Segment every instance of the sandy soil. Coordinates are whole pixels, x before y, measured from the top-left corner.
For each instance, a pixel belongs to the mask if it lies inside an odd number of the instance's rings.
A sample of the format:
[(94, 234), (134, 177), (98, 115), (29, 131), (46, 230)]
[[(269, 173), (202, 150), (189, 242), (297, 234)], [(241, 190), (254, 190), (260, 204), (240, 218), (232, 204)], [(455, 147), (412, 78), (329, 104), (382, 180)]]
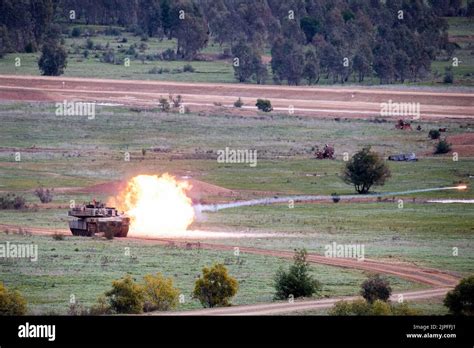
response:
[[(464, 92), (437, 92), (430, 90), (411, 90), (387, 88), (347, 87), (333, 88), (231, 84), (188, 83), (149, 81), (91, 79), (54, 77), (1, 75), (0, 80), (0, 100), (45, 101), (59, 101), (70, 100), (108, 103), (124, 105), (156, 106), (159, 98), (170, 94), (183, 96), (184, 104), (189, 106), (192, 110), (203, 110), (224, 106), (231, 107), (236, 98), (241, 97), (246, 107), (255, 112), (254, 107), (257, 98), (269, 98), (275, 110), (281, 112), (287, 112), (292, 106), (295, 113), (318, 117), (339, 116), (361, 118), (380, 117), (381, 103), (393, 102), (420, 103), (421, 118), (474, 118), (474, 93)], [(223, 105), (217, 107), (215, 103)], [(396, 118), (401, 116), (390, 116)]]

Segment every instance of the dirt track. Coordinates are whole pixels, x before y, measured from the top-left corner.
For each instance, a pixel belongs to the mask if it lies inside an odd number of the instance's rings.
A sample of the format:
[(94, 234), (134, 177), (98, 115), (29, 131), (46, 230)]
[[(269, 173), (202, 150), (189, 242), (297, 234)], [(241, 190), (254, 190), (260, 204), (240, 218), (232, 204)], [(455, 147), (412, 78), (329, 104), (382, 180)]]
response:
[(366, 88), (362, 87), (325, 88), (319, 87), (302, 87), (232, 84), (181, 83), (175, 82), (91, 79), (56, 77), (0, 75), (0, 100), (45, 101), (82, 101), (108, 103), (124, 105), (156, 106), (160, 96), (166, 97), (170, 94), (183, 96), (184, 104), (195, 110), (215, 108), (215, 103), (231, 107), (234, 101), (240, 96), (249, 109), (242, 112), (253, 110), (257, 98), (269, 98), (276, 111), (287, 112), (290, 105), (294, 107), (295, 113), (317, 117), (338, 116), (363, 118), (380, 116), (381, 104), (389, 101), (407, 103), (420, 103), (421, 118), (474, 118), (474, 93), (464, 92), (456, 92), (450, 93), (416, 90)]
[[(316, 254), (308, 254), (308, 262), (313, 263), (362, 270), (377, 273), (387, 274), (428, 285), (433, 289), (403, 292), (404, 299), (422, 299), (443, 296), (458, 283), (460, 278), (456, 275), (434, 269), (418, 267), (410, 264), (402, 263), (391, 263), (367, 259), (360, 261), (353, 259), (331, 258)], [(275, 314), (321, 308), (328, 308), (343, 298), (331, 298), (321, 300), (299, 301), (292, 303), (269, 303), (213, 309), (207, 309), (192, 311), (166, 313), (166, 314), (189, 315), (258, 315)], [(229, 245), (188, 241), (177, 239), (170, 239), (126, 238), (127, 241), (164, 245), (190, 249), (196, 248), (234, 252), (234, 247)], [(248, 247), (239, 247), (241, 254), (249, 253), (291, 259), (295, 254), (291, 251), (272, 250)], [(33, 234), (48, 235), (59, 232), (69, 234), (69, 230), (54, 230), (43, 228), (28, 228), (23, 229)], [(18, 230), (19, 226), (0, 224), (2, 230), (8, 229), (12, 232)], [(343, 299), (350, 300), (357, 297), (351, 296)], [(398, 299), (398, 293), (393, 295), (394, 299)], [(151, 313), (157, 315), (163, 313)]]

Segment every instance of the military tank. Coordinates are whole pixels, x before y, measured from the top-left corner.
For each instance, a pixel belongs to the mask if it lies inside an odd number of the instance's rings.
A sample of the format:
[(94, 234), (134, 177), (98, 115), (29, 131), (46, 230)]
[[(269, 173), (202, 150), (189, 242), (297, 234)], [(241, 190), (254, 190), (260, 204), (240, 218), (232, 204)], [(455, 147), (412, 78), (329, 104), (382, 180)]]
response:
[(113, 235), (113, 237), (126, 237), (128, 233), (130, 221), (130, 218), (124, 214), (119, 213), (116, 208), (110, 207), (106, 207), (104, 203), (100, 203), (94, 202), (71, 208), (68, 212), (68, 216), (77, 218), (69, 221), (69, 226), (73, 235), (78, 236), (93, 236), (99, 233), (103, 233), (106, 235)]

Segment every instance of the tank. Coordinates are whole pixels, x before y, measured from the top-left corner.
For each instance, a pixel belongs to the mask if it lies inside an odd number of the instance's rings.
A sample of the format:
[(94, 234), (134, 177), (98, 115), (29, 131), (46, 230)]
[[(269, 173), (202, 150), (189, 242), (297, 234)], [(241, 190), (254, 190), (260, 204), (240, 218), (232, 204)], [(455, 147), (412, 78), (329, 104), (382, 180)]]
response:
[(74, 217), (75, 219), (69, 221), (69, 226), (73, 235), (78, 236), (94, 236), (95, 234), (102, 233), (107, 234), (112, 232), (114, 237), (126, 237), (128, 233), (130, 221), (130, 218), (124, 214), (119, 213), (116, 208), (108, 207), (101, 203), (91, 202), (93, 203), (86, 204), (72, 208), (68, 212), (68, 216)]

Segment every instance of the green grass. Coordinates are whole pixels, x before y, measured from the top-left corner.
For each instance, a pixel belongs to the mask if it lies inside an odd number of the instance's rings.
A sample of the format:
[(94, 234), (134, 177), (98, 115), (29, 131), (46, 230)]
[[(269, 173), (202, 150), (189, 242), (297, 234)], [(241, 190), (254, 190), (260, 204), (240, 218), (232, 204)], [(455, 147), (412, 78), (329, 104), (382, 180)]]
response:
[[(224, 114), (209, 115), (150, 112), (134, 112), (127, 108), (98, 107), (95, 120), (55, 116), (53, 104), (0, 103), (0, 191), (22, 193), (30, 204), (40, 204), (32, 192), (37, 186), (54, 187), (57, 193), (49, 209), (0, 210), (0, 223), (29, 227), (67, 228), (66, 208), (60, 208), (72, 199), (80, 203), (94, 197), (105, 200), (108, 196), (80, 193), (77, 189), (114, 180), (122, 180), (136, 174), (157, 174), (168, 172), (178, 176), (183, 175), (238, 191), (235, 197), (202, 197), (206, 200), (226, 200), (287, 194), (353, 194), (353, 188), (340, 179), (343, 152), (353, 153), (368, 144), (383, 155), (415, 151), (421, 159), (415, 163), (388, 162), (393, 175), (384, 187), (375, 187), (374, 191), (385, 192), (451, 185), (460, 181), (470, 184), (474, 159), (466, 156), (454, 163), (449, 155), (440, 157), (430, 155), (434, 142), (427, 139), (428, 130), (442, 125), (433, 121), (421, 121), (423, 132), (403, 132), (395, 130), (392, 123), (377, 123), (361, 120), (315, 119), (284, 115), (239, 118)], [(464, 191), (440, 191), (386, 199), (382, 202), (298, 204), (292, 210), (286, 205), (250, 207), (207, 213), (192, 225), (193, 229), (241, 232), (269, 232), (281, 234), (277, 237), (217, 239), (211, 241), (236, 246), (250, 245), (263, 248), (287, 250), (303, 247), (314, 253), (323, 253), (325, 244), (364, 244), (366, 257), (414, 263), (418, 265), (453, 271), (466, 275), (474, 273), (472, 236), (474, 232), (474, 213), (470, 204), (421, 204), (421, 200), (432, 198), (450, 198), (473, 199), (472, 187)], [(1, 234), (1, 240), (33, 240), (39, 244), (43, 259), (37, 263), (1, 261), (0, 278), (10, 285), (19, 287), (28, 297), (33, 312), (66, 311), (69, 295), (76, 292), (79, 301), (89, 305), (110, 286), (110, 282), (128, 272), (139, 278), (144, 274), (160, 271), (174, 277), (179, 288), (189, 296), (194, 278), (202, 266), (230, 257), (224, 252), (173, 250), (157, 246), (139, 245), (126, 240), (112, 242), (70, 237), (64, 242), (53, 241), (51, 237), (16, 236)], [(241, 280), (241, 290), (234, 302), (240, 304), (270, 301), (272, 294), (271, 278), (279, 265), (288, 265), (288, 261), (247, 255), (243, 266), (229, 265), (231, 272)], [(322, 296), (354, 294), (365, 275), (360, 272), (312, 265), (313, 273), (325, 285)], [(215, 152), (227, 146), (238, 149), (258, 149), (258, 164), (255, 169), (243, 164), (218, 164)], [(314, 161), (311, 147), (325, 143), (334, 144), (338, 159), (333, 161)], [(449, 128), (448, 136), (471, 131), (464, 121), (444, 121), (443, 125)], [(130, 245), (137, 252), (139, 264), (122, 257), (123, 245)], [(394, 284), (409, 289), (417, 286), (392, 278)], [(180, 309), (200, 307), (197, 302), (190, 301)], [(22, 162), (14, 162), (14, 154), (18, 150), (22, 155)], [(398, 209), (397, 198), (404, 198), (404, 209)], [(124, 151), (131, 152), (131, 162), (124, 161)], [(453, 247), (459, 248), (459, 256), (453, 256)], [(102, 257), (112, 260), (102, 267)], [(157, 146), (167, 151), (152, 152)], [(141, 155), (141, 149), (147, 149), (146, 157)], [(77, 188), (69, 192), (63, 188)]]
[[(34, 262), (24, 259), (0, 259), (0, 278), (7, 286), (18, 289), (28, 300), (30, 314), (46, 314), (52, 312), (63, 314), (67, 312), (70, 296), (74, 295), (79, 303), (88, 307), (95, 303), (98, 296), (109, 289), (112, 281), (130, 273), (139, 282), (144, 275), (159, 272), (173, 279), (175, 285), (185, 297), (185, 303), (179, 305), (179, 310), (202, 308), (200, 303), (191, 297), (194, 283), (202, 268), (217, 262), (225, 263), (231, 275), (239, 281), (239, 292), (232, 302), (237, 305), (272, 301), (274, 291), (273, 284), (273, 277), (279, 267), (288, 267), (290, 261), (270, 257), (247, 254), (241, 254), (239, 260), (230, 252), (217, 252), (197, 249), (188, 250), (130, 242), (126, 240), (110, 241), (68, 236), (64, 241), (55, 241), (52, 237), (38, 236), (29, 236), (0, 233), (0, 243), (35, 243), (38, 247), (38, 261)], [(320, 265), (311, 265), (311, 274), (323, 284), (320, 297), (350, 295), (357, 291), (366, 274), (359, 271), (341, 269)], [(388, 278), (395, 290), (404, 290), (423, 287), (418, 284), (392, 277)], [(129, 248), (130, 256), (125, 255), (125, 248)]]

